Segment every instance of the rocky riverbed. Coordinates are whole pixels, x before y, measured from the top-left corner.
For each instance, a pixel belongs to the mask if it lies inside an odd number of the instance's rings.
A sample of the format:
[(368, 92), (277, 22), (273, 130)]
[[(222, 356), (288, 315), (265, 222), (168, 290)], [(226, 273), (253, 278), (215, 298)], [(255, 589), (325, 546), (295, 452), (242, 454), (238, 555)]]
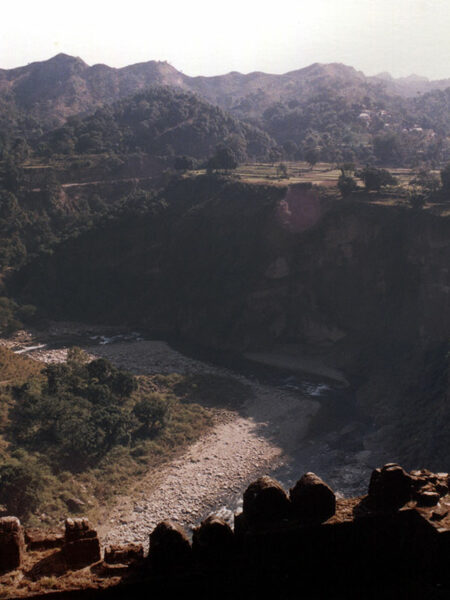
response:
[[(175, 350), (164, 341), (144, 340), (137, 334), (118, 335), (110, 331), (103, 333), (81, 330), (79, 344), (92, 356), (101, 356), (137, 374), (172, 373), (207, 373), (235, 378), (246, 384), (249, 391), (248, 397), (238, 412), (221, 409), (217, 411), (214, 429), (196, 442), (183, 454), (156, 471), (151, 470), (124, 495), (117, 498), (115, 505), (101, 514), (96, 524), (103, 544), (122, 542), (147, 542), (149, 533), (158, 522), (169, 516), (190, 530), (211, 512), (218, 512), (230, 519), (239, 505), (244, 490), (251, 481), (264, 474), (273, 473), (288, 487), (306, 471), (314, 470), (340, 492), (344, 494), (360, 492), (360, 482), (365, 481), (376, 460), (372, 451), (365, 446), (357, 423), (338, 421), (336, 427), (310, 435), (310, 424), (321, 408), (321, 394), (330, 392), (329, 386), (298, 381), (298, 375), (279, 385), (261, 383), (257, 378), (189, 357)], [(49, 342), (37, 343), (32, 340), (18, 342), (13, 348), (20, 352), (25, 350), (33, 358), (47, 362), (58, 362), (65, 359), (67, 351), (66, 345), (56, 343), (58, 329)], [(70, 337), (70, 326), (64, 334)]]

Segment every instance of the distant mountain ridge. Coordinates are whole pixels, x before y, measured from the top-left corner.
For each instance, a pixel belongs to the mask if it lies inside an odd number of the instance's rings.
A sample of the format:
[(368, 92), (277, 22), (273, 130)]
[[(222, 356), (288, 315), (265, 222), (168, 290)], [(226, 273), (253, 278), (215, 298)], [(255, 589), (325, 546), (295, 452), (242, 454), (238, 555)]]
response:
[[(82, 59), (59, 53), (51, 59), (10, 70), (0, 70), (0, 156), (28, 156), (27, 143), (35, 149), (47, 132), (66, 124), (70, 117), (85, 117), (121, 101), (134, 102), (133, 97), (156, 87), (164, 87), (197, 95), (202, 101), (218, 107), (231, 116), (268, 134), (279, 146), (272, 159), (304, 160), (313, 155), (323, 162), (345, 161), (396, 166), (415, 165), (428, 161), (437, 165), (450, 160), (450, 80), (431, 81), (417, 76), (395, 79), (386, 72), (370, 77), (352, 67), (340, 63), (312, 64), (304, 68), (280, 75), (257, 72), (246, 74), (235, 72), (212, 77), (189, 77), (166, 62), (151, 61), (114, 69), (101, 63), (90, 67)], [(202, 143), (202, 149), (189, 148), (189, 155), (203, 157), (206, 146)], [(179, 139), (171, 139), (168, 146), (184, 148)], [(189, 129), (175, 130), (188, 141)], [(209, 124), (211, 111), (205, 104), (204, 115)], [(108, 142), (105, 146), (118, 148), (122, 145)], [(106, 148), (101, 140), (92, 147)], [(220, 126), (213, 138), (221, 138)], [(242, 129), (242, 124), (234, 125), (230, 129)], [(63, 152), (70, 152), (70, 142)], [(66, 131), (77, 146), (76, 139)]]
[(150, 62), (121, 69), (116, 69), (100, 64), (90, 67), (80, 59), (63, 54), (58, 55), (46, 61), (33, 63), (26, 66), (10, 70), (0, 70), (0, 96), (6, 97), (19, 109), (30, 111), (33, 116), (47, 123), (60, 124), (69, 116), (80, 113), (90, 112), (99, 107), (132, 94), (151, 85), (160, 84), (183, 87), (182, 74), (166, 63)]
[[(0, 98), (17, 109), (26, 111), (34, 117), (50, 125), (60, 124), (70, 115), (92, 111), (99, 106), (118, 100), (155, 84), (176, 87), (197, 93), (209, 101), (233, 112), (254, 116), (278, 100), (293, 98), (299, 99), (325, 85), (340, 89), (346, 87), (350, 93), (359, 98), (369, 89), (377, 90), (381, 93), (411, 96), (417, 93), (450, 87), (450, 79), (435, 81), (414, 77), (395, 79), (385, 74), (373, 77), (367, 77), (352, 67), (337, 63), (323, 64), (315, 63), (307, 67), (280, 75), (257, 72), (243, 74), (236, 72), (210, 77), (203, 76), (191, 77), (182, 73), (166, 62), (150, 61), (116, 69), (103, 64), (88, 66), (82, 59), (64, 54), (59, 54), (51, 59), (8, 70), (0, 69)], [(254, 105), (253, 111), (248, 107), (250, 100)]]
[(372, 77), (371, 79), (381, 79), (387, 83), (387, 89), (391, 92), (406, 97), (411, 97), (415, 95), (430, 92), (436, 90), (443, 90), (450, 87), (450, 78), (448, 78), (437, 80), (431, 80), (426, 77), (413, 74), (405, 77), (393, 78), (389, 73), (385, 72)]

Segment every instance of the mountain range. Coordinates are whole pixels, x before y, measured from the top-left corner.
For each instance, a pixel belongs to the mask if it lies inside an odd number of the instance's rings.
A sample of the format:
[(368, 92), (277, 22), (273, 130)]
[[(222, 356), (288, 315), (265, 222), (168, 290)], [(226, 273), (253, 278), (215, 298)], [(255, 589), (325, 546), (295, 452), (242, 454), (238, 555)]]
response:
[(251, 114), (248, 104), (255, 105), (260, 111), (274, 102), (295, 97), (299, 99), (320, 89), (325, 85), (340, 89), (345, 88), (347, 93), (362, 96), (369, 91), (405, 97), (450, 87), (450, 79), (431, 81), (423, 77), (413, 76), (395, 79), (385, 72), (373, 77), (367, 77), (360, 71), (339, 63), (323, 64), (315, 63), (307, 67), (281, 75), (258, 72), (247, 74), (232, 72), (224, 75), (209, 77), (202, 76), (192, 77), (185, 75), (166, 62), (150, 61), (121, 68), (113, 68), (103, 64), (89, 66), (81, 59), (60, 53), (51, 59), (8, 70), (0, 69), (0, 95), (3, 101), (10, 101), (19, 109), (28, 110), (35, 116), (49, 122), (62, 121), (70, 115), (90, 111), (105, 103), (120, 99), (155, 84), (176, 87), (197, 93), (209, 101), (233, 112)]
[[(219, 118), (226, 120), (230, 116), (267, 133), (280, 148), (279, 156), (294, 160), (304, 160), (309, 149), (317, 150), (318, 159), (329, 162), (342, 160), (391, 165), (413, 166), (425, 161), (438, 164), (450, 159), (450, 79), (433, 81), (417, 76), (395, 79), (386, 73), (368, 77), (352, 67), (337, 63), (323, 64), (315, 63), (307, 67), (281, 75), (258, 72), (243, 74), (235, 72), (213, 77), (189, 77), (166, 62), (151, 61), (120, 68), (113, 68), (100, 64), (89, 66), (79, 58), (59, 54), (51, 59), (8, 70), (0, 70), (0, 156), (4, 148), (11, 149), (19, 137), (27, 140), (36, 146), (47, 132), (62, 126), (73, 116), (84, 118), (107, 106), (120, 102), (136, 103), (134, 96), (159, 86), (177, 89), (177, 93), (194, 94), (204, 103), (199, 113), (211, 114), (212, 108), (207, 108), (207, 103), (226, 111)], [(172, 140), (171, 144), (178, 153), (204, 157), (205, 144), (199, 150)], [(245, 127), (236, 123), (230, 128), (224, 121), (212, 132), (214, 139), (223, 137), (221, 131), (232, 133)], [(268, 155), (266, 144), (261, 158)], [(126, 131), (121, 131), (120, 137), (128, 136)]]

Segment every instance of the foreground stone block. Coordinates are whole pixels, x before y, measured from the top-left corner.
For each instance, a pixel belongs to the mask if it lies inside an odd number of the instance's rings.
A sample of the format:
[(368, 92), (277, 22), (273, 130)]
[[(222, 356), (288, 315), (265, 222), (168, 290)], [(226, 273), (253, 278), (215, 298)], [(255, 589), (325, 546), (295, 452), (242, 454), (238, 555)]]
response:
[(413, 478), (407, 473), (397, 464), (393, 463), (389, 463), (380, 468), (375, 469), (372, 473), (368, 493), (368, 499), (371, 505), (375, 508), (385, 510), (396, 510), (411, 500), (413, 485)]
[(20, 567), (22, 563), (25, 551), (25, 545), (23, 529), (19, 520), (15, 517), (4, 517), (0, 519), (0, 572), (6, 572), (14, 570)]
[(179, 525), (170, 520), (166, 520), (157, 525), (157, 526), (150, 535), (150, 543), (149, 558), (151, 562), (159, 567), (165, 568), (175, 566), (185, 565), (189, 563), (191, 559), (191, 546), (187, 535), (183, 528)]
[(336, 511), (336, 497), (332, 490), (322, 479), (312, 472), (307, 472), (301, 478), (290, 491), (290, 498), (292, 506), (292, 510), (296, 517), (307, 522), (316, 523), (320, 523), (325, 521), (334, 515)]
[(84, 518), (80, 518), (74, 519), (68, 518), (65, 522), (65, 542), (71, 542), (77, 540), (88, 538), (93, 538), (98, 536), (95, 530), (91, 528), (88, 519)]
[(143, 559), (144, 555), (143, 545), (139, 544), (128, 544), (126, 545), (112, 545), (106, 548), (104, 560), (109, 564), (131, 564), (139, 560)]
[(222, 564), (230, 558), (234, 549), (234, 535), (230, 526), (222, 519), (215, 515), (211, 515), (202, 522), (200, 526), (195, 529), (193, 535), (193, 551), (196, 558), (203, 562)]
[(25, 541), (27, 546), (27, 550), (46, 550), (54, 548), (61, 548), (64, 544), (65, 539), (63, 534), (57, 533), (52, 533), (34, 528), (25, 530)]
[(97, 562), (101, 560), (100, 546), (98, 538), (86, 538), (66, 543), (62, 550), (62, 554), (65, 560), (68, 569), (80, 569)]
[(290, 503), (286, 493), (282, 486), (275, 480), (267, 476), (263, 476), (251, 484), (244, 493), (243, 500), (243, 513), (249, 524), (267, 524), (281, 520), (289, 515), (290, 507)]
[(68, 569), (79, 569), (99, 561), (101, 557), (100, 546), (96, 531), (92, 529), (87, 519), (67, 519), (65, 523), (65, 543), (62, 549), (62, 553)]

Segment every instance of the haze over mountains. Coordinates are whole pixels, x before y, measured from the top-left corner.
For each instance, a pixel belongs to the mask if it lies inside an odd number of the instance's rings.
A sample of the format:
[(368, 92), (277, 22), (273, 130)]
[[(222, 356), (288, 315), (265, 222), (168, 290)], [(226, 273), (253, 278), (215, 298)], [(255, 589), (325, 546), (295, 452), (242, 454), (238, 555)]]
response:
[(413, 76), (395, 79), (386, 72), (374, 77), (367, 77), (360, 71), (339, 63), (323, 64), (315, 63), (308, 67), (280, 75), (257, 72), (246, 74), (235, 72), (213, 77), (189, 77), (166, 62), (150, 61), (121, 68), (114, 68), (101, 64), (89, 66), (81, 59), (64, 54), (59, 54), (46, 61), (32, 63), (26, 66), (8, 70), (0, 69), (0, 92), (3, 102), (11, 103), (20, 109), (31, 110), (35, 117), (61, 122), (70, 115), (92, 110), (106, 102), (111, 102), (155, 84), (174, 86), (198, 93), (211, 102), (233, 111), (253, 114), (246, 106), (245, 100), (255, 102), (260, 111), (278, 100), (294, 97), (298, 99), (319, 89), (324, 85), (333, 85), (336, 90), (344, 87), (357, 97), (371, 90), (390, 95), (397, 94), (406, 97), (450, 87), (450, 79), (431, 81), (424, 77)]
[[(369, 78), (361, 72), (339, 63), (317, 64), (281, 75), (257, 72), (245, 74), (235, 72), (213, 77), (188, 77), (166, 62), (151, 61), (117, 69), (100, 64), (90, 67), (79, 58), (59, 54), (52, 59), (9, 70), (0, 70), (0, 151), (3, 156), (17, 145), (17, 139), (27, 140), (34, 153), (53, 152), (68, 154), (84, 151), (78, 145), (79, 120), (120, 101), (126, 103), (112, 109), (115, 117), (103, 112), (80, 126), (90, 132), (103, 129), (107, 120), (119, 133), (120, 141), (130, 135), (117, 112), (134, 112), (132, 129), (153, 128), (156, 114), (136, 116), (135, 106), (143, 99), (134, 96), (155, 87), (168, 87), (189, 95), (172, 97), (172, 118), (158, 114), (160, 143), (138, 145), (135, 150), (166, 156), (176, 153), (205, 159), (211, 156), (213, 145), (236, 134), (245, 147), (249, 136), (260, 140), (244, 158), (267, 160), (270, 149), (279, 146), (270, 159), (305, 160), (311, 151), (322, 161), (354, 161), (362, 163), (405, 166), (414, 166), (426, 160), (435, 165), (447, 161), (450, 156), (450, 80), (431, 81), (418, 76), (396, 79), (385, 73)], [(198, 106), (200, 113), (213, 115), (203, 133), (212, 143), (194, 151), (187, 139), (198, 127), (192, 124), (188, 104)], [(99, 143), (88, 144), (88, 152), (131, 151), (130, 145), (112, 144), (101, 139)], [(55, 136), (69, 142), (48, 149), (45, 133), (67, 124), (68, 128)], [(161, 138), (161, 131), (173, 130), (169, 140)], [(230, 122), (230, 116), (246, 123)], [(76, 116), (78, 121), (70, 123), (68, 119)], [(226, 112), (217, 113), (217, 107)]]

